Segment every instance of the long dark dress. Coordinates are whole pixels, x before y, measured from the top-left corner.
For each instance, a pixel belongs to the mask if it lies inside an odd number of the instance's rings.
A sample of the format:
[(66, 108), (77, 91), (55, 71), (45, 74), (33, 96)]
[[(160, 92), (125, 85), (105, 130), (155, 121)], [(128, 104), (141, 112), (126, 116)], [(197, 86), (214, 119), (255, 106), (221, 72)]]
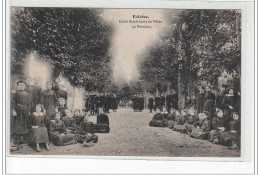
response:
[(34, 86), (30, 85), (28, 85), (25, 90), (28, 94), (29, 95), (30, 103), (29, 109), (30, 113), (34, 112), (35, 110), (36, 102), (35, 98), (36, 99), (35, 91)]
[(29, 107), (30, 101), (29, 96), (27, 92), (23, 90), (18, 90), (14, 95), (13, 106), (17, 114), (18, 115), (14, 117), (14, 125), (12, 133), (15, 134), (21, 134), (23, 135), (28, 133), (28, 129), (29, 113)]
[(148, 107), (150, 110), (151, 113), (152, 111), (153, 107), (154, 109), (154, 103), (153, 105), (154, 101), (153, 98), (149, 98), (148, 101)]
[(203, 111), (208, 111), (210, 116), (208, 116), (210, 120), (212, 120), (214, 116), (215, 112), (215, 95), (211, 92), (206, 92), (204, 98), (205, 96), (205, 102), (203, 107)]
[(161, 108), (161, 106), (162, 106), (160, 97), (156, 96), (158, 97), (155, 97), (155, 108)]
[(133, 97), (132, 100), (133, 104), (133, 108), (135, 112), (138, 108), (138, 98), (137, 97)]
[(144, 109), (144, 98), (143, 97), (139, 97), (138, 100), (138, 110), (141, 111)]
[[(230, 122), (229, 131), (221, 133), (220, 136), (220, 142), (224, 145), (229, 146), (231, 145), (231, 141), (232, 141), (237, 144), (237, 146), (241, 147), (240, 146), (240, 122), (238, 121), (232, 121)], [(230, 131), (232, 130), (236, 131), (235, 133), (231, 133)]]
[(57, 99), (56, 93), (54, 91), (50, 90), (46, 90), (44, 91), (43, 92), (41, 98), (42, 104), (43, 104), (46, 111), (47, 116), (50, 118), (51, 118), (55, 115), (55, 111)]
[[(233, 120), (231, 115), (234, 111), (236, 103), (235, 102), (235, 96), (231, 96), (228, 94), (226, 95), (225, 96), (223, 102), (224, 112), (224, 116), (225, 122), (227, 124), (225, 124), (227, 128), (229, 126), (229, 122)], [(233, 108), (234, 109), (229, 109), (229, 106), (232, 106)]]
[(204, 95), (206, 94), (202, 93), (198, 93), (196, 96), (196, 101), (197, 109), (197, 113), (202, 113), (203, 112), (203, 108), (205, 100)]
[(116, 97), (112, 97), (111, 100), (111, 107), (114, 111), (115, 110), (118, 108), (118, 99)]
[[(167, 95), (166, 98), (166, 104), (168, 108), (169, 112), (172, 107), (173, 109), (174, 97), (173, 95), (172, 95)], [(176, 109), (176, 108), (175, 107), (175, 109)]]
[[(67, 134), (65, 125), (63, 121), (59, 120), (60, 121), (55, 121), (50, 123), (50, 135), (52, 142), (53, 140), (54, 145), (59, 146), (63, 146), (73, 144), (77, 143), (76, 142), (76, 137), (74, 137), (74, 134)], [(64, 134), (66, 135), (61, 135)]]
[[(29, 123), (30, 130), (29, 135), (29, 144), (31, 144), (35, 145), (37, 143), (49, 143), (49, 141), (47, 129), (45, 126), (46, 118), (46, 114), (44, 114), (36, 116), (36, 115), (37, 114), (33, 113), (30, 118)], [(32, 126), (37, 126), (40, 128), (32, 128)]]
[(42, 90), (41, 86), (34, 86), (35, 94), (35, 103), (37, 104), (41, 104), (41, 98)]
[(219, 139), (219, 137), (221, 133), (221, 131), (217, 128), (221, 127), (225, 127), (225, 120), (222, 118), (218, 117), (214, 117), (212, 121), (212, 125), (213, 131), (212, 129), (209, 133), (209, 141), (213, 141), (215, 139)]
[(225, 94), (223, 93), (219, 93), (216, 98), (216, 108), (223, 110), (224, 109), (223, 106), (223, 101)]

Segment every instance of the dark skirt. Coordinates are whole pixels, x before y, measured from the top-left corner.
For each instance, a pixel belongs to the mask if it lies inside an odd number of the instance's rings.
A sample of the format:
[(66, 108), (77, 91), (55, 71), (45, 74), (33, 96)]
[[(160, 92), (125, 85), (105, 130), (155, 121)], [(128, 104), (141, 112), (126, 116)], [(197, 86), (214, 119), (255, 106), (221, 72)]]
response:
[(60, 135), (62, 134), (51, 133), (50, 135), (54, 145), (59, 146), (63, 146), (68, 145), (75, 144), (77, 143), (76, 138), (75, 136), (74, 138), (74, 134)]
[(195, 128), (193, 128), (191, 133), (190, 136), (198, 139), (206, 139), (208, 136), (209, 132), (203, 132), (199, 129)]
[(208, 111), (210, 116), (208, 116), (211, 120), (214, 116), (215, 112), (215, 108), (214, 101), (212, 100), (208, 100), (206, 101), (205, 102), (203, 108), (203, 112), (206, 111)]
[(181, 125), (175, 124), (173, 128), (173, 130), (178, 131), (185, 131), (186, 129), (185, 123), (184, 125)]
[(45, 127), (41, 127), (39, 128), (32, 128), (29, 133), (29, 144), (35, 145), (37, 143), (49, 143), (48, 133), (47, 132), (47, 128)]
[(174, 127), (175, 123), (176, 122), (172, 120), (168, 120), (167, 123), (168, 128), (172, 129)]
[(149, 122), (149, 126), (160, 127), (167, 127), (167, 120), (152, 120)]
[(220, 141), (223, 145), (230, 146), (231, 142), (232, 141), (238, 145), (239, 147), (240, 145), (240, 135), (236, 133), (231, 133), (229, 130), (228, 132), (224, 132), (220, 134)]
[(213, 141), (215, 139), (219, 139), (220, 138), (220, 134), (222, 134), (217, 130), (211, 130), (209, 133), (209, 141)]

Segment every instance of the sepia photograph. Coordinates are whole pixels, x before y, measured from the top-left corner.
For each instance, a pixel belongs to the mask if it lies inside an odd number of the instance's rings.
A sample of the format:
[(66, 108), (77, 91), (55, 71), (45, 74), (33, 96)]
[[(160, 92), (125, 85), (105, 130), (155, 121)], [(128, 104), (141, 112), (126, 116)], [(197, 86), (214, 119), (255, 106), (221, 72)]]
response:
[(241, 21), (243, 14), (241, 9), (143, 9), (51, 7), (25, 7), (11, 6), (10, 11), (10, 95), (10, 116), (6, 116), (10, 124), (6, 127), (8, 131), (8, 150), (11, 155), (32, 155), (101, 156), (189, 157), (241, 157), (241, 136), (244, 131), (241, 126), (241, 92)]

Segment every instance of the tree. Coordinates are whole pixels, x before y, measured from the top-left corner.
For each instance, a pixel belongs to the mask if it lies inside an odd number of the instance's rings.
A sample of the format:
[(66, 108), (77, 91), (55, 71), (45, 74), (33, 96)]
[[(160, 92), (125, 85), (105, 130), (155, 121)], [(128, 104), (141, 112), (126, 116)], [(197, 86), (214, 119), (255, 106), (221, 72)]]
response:
[(168, 33), (162, 36), (161, 42), (156, 43), (146, 57), (141, 72), (142, 78), (148, 82), (154, 82), (149, 85), (154, 86), (158, 83), (163, 85), (168, 81), (178, 82), (179, 109), (185, 108), (185, 101), (186, 95), (195, 91), (195, 87), (203, 82), (216, 86), (218, 78), (224, 71), (233, 74), (234, 70), (238, 78), (237, 73), (240, 74), (241, 64), (241, 50), (240, 46), (241, 32), (241, 11), (237, 10), (170, 10), (165, 13), (168, 19), (169, 28)]
[(73, 8), (22, 8), (12, 7), (11, 26), (12, 31), (11, 40), (11, 72), (19, 74), (24, 65), (26, 55), (32, 51), (37, 51), (41, 59), (48, 61), (52, 66), (54, 72), (54, 76), (63, 75), (68, 78), (73, 86), (80, 86), (84, 87), (88, 90), (93, 90), (93, 89), (101, 91), (108, 89), (111, 85), (111, 79), (110, 56), (108, 52), (112, 30), (111, 26), (106, 23), (100, 16), (102, 11), (93, 9)]

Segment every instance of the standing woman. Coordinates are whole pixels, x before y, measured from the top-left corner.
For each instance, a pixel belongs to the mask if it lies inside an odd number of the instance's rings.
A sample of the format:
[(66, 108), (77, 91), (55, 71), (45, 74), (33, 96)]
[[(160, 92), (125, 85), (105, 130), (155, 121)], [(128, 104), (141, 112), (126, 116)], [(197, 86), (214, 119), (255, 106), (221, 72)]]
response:
[(229, 122), (232, 121), (232, 117), (231, 115), (234, 111), (234, 110), (236, 103), (235, 99), (234, 92), (233, 88), (231, 88), (228, 90), (228, 94), (226, 94), (223, 100), (224, 113), (225, 125), (227, 127), (229, 126)]
[(208, 116), (210, 120), (212, 120), (214, 116), (215, 112), (215, 95), (211, 92), (211, 88), (208, 86), (206, 86), (206, 92), (204, 98), (205, 98), (205, 102), (203, 107), (203, 111), (207, 111), (209, 112), (209, 116)]
[(32, 145), (36, 145), (36, 150), (37, 152), (41, 152), (39, 145), (40, 143), (44, 143), (46, 146), (46, 150), (50, 151), (49, 150), (49, 141), (47, 129), (45, 126), (46, 118), (46, 114), (44, 113), (44, 109), (43, 105), (39, 104), (37, 104), (36, 107), (36, 112), (33, 112), (30, 118), (29, 123), (30, 132), (29, 135), (29, 144)]
[(18, 81), (17, 84), (17, 90), (15, 94), (14, 93), (13, 104), (13, 110), (16, 115), (11, 116), (14, 117), (13, 126), (13, 131), (11, 131), (14, 137), (14, 142), (16, 142), (16, 144), (25, 143), (26, 138), (25, 137), (28, 133), (28, 123), (29, 113), (30, 101), (29, 94), (25, 91), (26, 83), (23, 81)]
[(57, 98), (55, 91), (52, 90), (53, 86), (54, 88), (54, 83), (51, 81), (47, 81), (46, 85), (47, 89), (48, 90), (44, 90), (41, 96), (41, 101), (44, 106), (48, 118), (52, 118), (55, 114), (55, 110), (56, 106)]
[(196, 97), (197, 111), (197, 113), (202, 113), (203, 111), (204, 101), (205, 103), (204, 94), (205, 96), (204, 89), (205, 91), (204, 87), (201, 86), (198, 88), (199, 92)]

